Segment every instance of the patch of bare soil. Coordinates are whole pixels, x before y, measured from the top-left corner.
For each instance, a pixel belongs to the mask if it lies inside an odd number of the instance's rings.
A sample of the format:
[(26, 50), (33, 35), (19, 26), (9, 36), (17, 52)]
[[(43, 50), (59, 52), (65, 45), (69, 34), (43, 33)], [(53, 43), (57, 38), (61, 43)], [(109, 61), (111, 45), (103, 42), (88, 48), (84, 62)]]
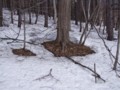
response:
[(14, 49), (12, 50), (13, 54), (21, 56), (36, 56), (36, 54), (35, 54), (29, 50), (22, 48), (18, 49)]
[(72, 43), (68, 44), (64, 51), (62, 49), (61, 44), (54, 41), (49, 41), (51, 42), (45, 42), (41, 45), (44, 45), (45, 48), (51, 52), (57, 57), (64, 56), (84, 56), (89, 54), (96, 53), (92, 50), (90, 50), (92, 49), (86, 46)]

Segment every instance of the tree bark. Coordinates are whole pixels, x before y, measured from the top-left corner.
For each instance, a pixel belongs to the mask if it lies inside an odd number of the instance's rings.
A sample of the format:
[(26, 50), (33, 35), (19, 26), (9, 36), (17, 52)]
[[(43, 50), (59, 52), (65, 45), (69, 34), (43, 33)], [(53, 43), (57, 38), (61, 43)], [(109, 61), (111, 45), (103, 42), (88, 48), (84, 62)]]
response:
[(59, 6), (58, 10), (59, 8), (58, 12), (59, 10), (58, 17), (58, 21), (57, 26), (58, 24), (57, 29), (58, 29), (57, 32), (57, 36), (56, 41), (61, 44), (62, 50), (66, 50), (64, 49), (68, 46), (66, 45), (69, 44), (69, 34), (70, 26), (71, 12), (71, 0), (59, 0)]
[(13, 24), (14, 23), (13, 14), (13, 9), (14, 3), (13, 5), (13, 0), (10, 0), (10, 4), (11, 14), (11, 23)]
[(2, 11), (2, 0), (0, 0), (0, 28), (2, 25), (3, 18)]
[(22, 21), (22, 20), (21, 13), (22, 15), (21, 10), (21, 2), (20, 4), (21, 0), (19, 0), (18, 3), (18, 11), (17, 9), (18, 15), (18, 27), (21, 27)]
[(113, 34), (113, 21), (112, 17), (113, 19), (113, 14), (111, 8), (111, 4), (110, 0), (106, 0), (106, 29), (108, 36), (107, 35), (107, 40), (111, 40), (110, 41), (114, 39)]
[[(32, 22), (31, 15), (31, 8), (28, 9), (29, 19), (29, 24), (33, 23)], [(33, 1), (29, 0), (29, 6), (27, 7), (31, 7), (31, 2)]]
[(46, 0), (45, 5), (44, 9), (45, 7), (45, 20), (44, 27), (48, 27), (48, 0)]
[(113, 70), (116, 70), (117, 69), (117, 65), (119, 60), (119, 56), (120, 44), (120, 25), (119, 27), (118, 34), (118, 38), (117, 47), (116, 56), (113, 68)]
[[(120, 46), (120, 22), (117, 24), (119, 24), (118, 28), (119, 26), (118, 31), (118, 40), (117, 45), (116, 56), (113, 68), (113, 70), (116, 70), (117, 68), (117, 66), (119, 59)], [(120, 12), (118, 12), (118, 18), (119, 16), (118, 20), (120, 20)]]
[(56, 25), (57, 21), (57, 11), (56, 4), (56, 0), (53, 0), (53, 4), (54, 12), (54, 22)]
[(74, 8), (75, 14), (74, 12), (75, 16), (75, 25), (78, 25), (78, 6), (77, 2), (78, 4), (77, 0), (75, 0), (74, 4)]

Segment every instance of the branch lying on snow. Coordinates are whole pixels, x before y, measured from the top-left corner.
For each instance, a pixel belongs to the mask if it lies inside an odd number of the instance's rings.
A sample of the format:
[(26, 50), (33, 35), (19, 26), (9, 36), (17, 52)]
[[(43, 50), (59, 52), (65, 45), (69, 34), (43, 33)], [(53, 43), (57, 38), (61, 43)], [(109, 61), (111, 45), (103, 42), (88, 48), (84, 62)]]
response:
[(120, 76), (117, 71), (116, 69), (115, 71), (116, 75), (119, 79), (120, 77)]
[(106, 82), (97, 72), (86, 66), (80, 63), (79, 63), (71, 58), (72, 57), (67, 57), (67, 56), (65, 57), (74, 63), (90, 71), (95, 74), (92, 76), (94, 76), (99, 79), (103, 81), (104, 82)]
[[(2, 40), (13, 40), (15, 42), (16, 40), (16, 42), (21, 41), (23, 42), (24, 40), (13, 38), (8, 37), (6, 38), (0, 38)], [(40, 45), (38, 44), (37, 44), (30, 42), (27, 41), (26, 43), (36, 45)], [(13, 43), (13, 42), (8, 42), (8, 44)]]
[(40, 81), (44, 79), (50, 78), (56, 80), (57, 83), (59, 80), (55, 78), (52, 74), (52, 70), (51, 68), (48, 74), (38, 78), (33, 81), (37, 81), (36, 80)]

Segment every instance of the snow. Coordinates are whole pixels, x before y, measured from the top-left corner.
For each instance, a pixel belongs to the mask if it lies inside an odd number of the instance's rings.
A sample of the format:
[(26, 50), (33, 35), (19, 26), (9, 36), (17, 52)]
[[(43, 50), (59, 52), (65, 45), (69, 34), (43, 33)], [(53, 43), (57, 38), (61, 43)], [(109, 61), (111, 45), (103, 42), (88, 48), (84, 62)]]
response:
[[(120, 90), (120, 79), (116, 76), (116, 72), (112, 71), (113, 63), (110, 58), (108, 53), (102, 41), (94, 30), (91, 32), (85, 44), (93, 49), (96, 53), (94, 54), (88, 55), (83, 57), (77, 56), (71, 57), (78, 62), (90, 67), (90, 68), (94, 69), (94, 64), (95, 62), (97, 71), (106, 81), (105, 83), (98, 79), (96, 84), (95, 82), (95, 78), (93, 77), (91, 72), (77, 65), (76, 65), (67, 59), (63, 57), (54, 57), (54, 55), (43, 47), (41, 44), (43, 42), (53, 40), (56, 38), (56, 31), (55, 26), (51, 18), (49, 18), (49, 28), (45, 28), (43, 24), (44, 24), (44, 17), (39, 15), (39, 19), (37, 24), (31, 24), (33, 25), (26, 24), (27, 36), (27, 41), (32, 41), (38, 45), (27, 44), (27, 48), (37, 54), (37, 56), (33, 57), (28, 57), (18, 56), (13, 54), (12, 51), (13, 48), (22, 48), (23, 44), (24, 43), (18, 42), (7, 44), (12, 41), (10, 40), (4, 40), (0, 39), (0, 90)], [(12, 38), (16, 38), (20, 29), (17, 26), (17, 22), (14, 23), (16, 24), (10, 24), (10, 18), (9, 14), (6, 14), (7, 16), (4, 15), (7, 22), (4, 22), (8, 24), (7, 25), (6, 27), (1, 27), (0, 30), (0, 38), (4, 38), (7, 36)], [(80, 38), (81, 33), (79, 31), (79, 26), (72, 24), (72, 27), (70, 33), (71, 40), (75, 42), (78, 42)], [(115, 55), (116, 49), (117, 41), (109, 41), (105, 40), (107, 45), (111, 48), (113, 54)], [(23, 39), (23, 25), (20, 32), (19, 39)], [(51, 75), (48, 75), (50, 71), (51, 68), (52, 70)], [(10, 13), (8, 11), (4, 10), (4, 13)], [(46, 76), (45, 78), (40, 79), (40, 78)], [(15, 20), (17, 16), (13, 16), (16, 17)], [(34, 16), (33, 19), (34, 21)]]

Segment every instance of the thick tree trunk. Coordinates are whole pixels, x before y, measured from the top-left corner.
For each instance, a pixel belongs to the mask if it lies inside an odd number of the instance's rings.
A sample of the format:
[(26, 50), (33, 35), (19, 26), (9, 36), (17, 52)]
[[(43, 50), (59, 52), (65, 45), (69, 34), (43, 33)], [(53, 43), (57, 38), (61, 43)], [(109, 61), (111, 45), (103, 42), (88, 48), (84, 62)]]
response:
[(0, 28), (2, 25), (3, 18), (2, 11), (2, 0), (0, 0)]
[(57, 36), (56, 41), (61, 44), (62, 50), (64, 50), (67, 46), (67, 45), (69, 42), (69, 34), (70, 26), (71, 12), (71, 0), (59, 0), (59, 9), (58, 18), (58, 22), (57, 26), (58, 24), (57, 28), (58, 28), (57, 32)]

